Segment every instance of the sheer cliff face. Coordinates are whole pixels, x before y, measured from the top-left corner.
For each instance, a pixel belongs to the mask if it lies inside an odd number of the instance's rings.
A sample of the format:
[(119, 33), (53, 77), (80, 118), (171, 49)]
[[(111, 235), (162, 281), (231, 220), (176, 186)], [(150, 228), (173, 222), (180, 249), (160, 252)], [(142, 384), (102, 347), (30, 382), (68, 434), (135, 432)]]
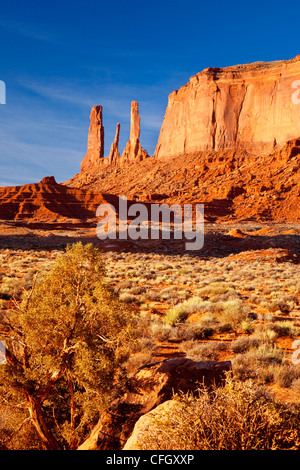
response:
[(300, 55), (290, 61), (265, 62), (222, 68), (212, 68), (206, 69), (191, 78), (189, 83), (170, 95), (166, 112), (155, 153), (156, 158), (169, 157), (200, 150), (212, 149), (216, 150), (238, 146), (257, 153), (269, 152), (275, 145), (283, 145), (289, 140), (300, 136), (300, 105), (296, 87), (300, 85), (294, 81), (300, 80)]

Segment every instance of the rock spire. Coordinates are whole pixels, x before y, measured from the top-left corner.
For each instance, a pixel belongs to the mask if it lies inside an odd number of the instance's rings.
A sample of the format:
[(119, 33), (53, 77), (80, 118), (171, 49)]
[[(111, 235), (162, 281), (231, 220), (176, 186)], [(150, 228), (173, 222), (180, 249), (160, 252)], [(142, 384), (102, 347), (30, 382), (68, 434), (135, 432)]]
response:
[(140, 118), (138, 108), (138, 103), (135, 101), (131, 101), (131, 113), (130, 132), (130, 136), (122, 155), (122, 164), (127, 163), (144, 160), (144, 159), (149, 157), (148, 153), (141, 146), (139, 138), (140, 138)]
[(84, 158), (81, 163), (81, 171), (89, 171), (97, 169), (103, 165), (104, 155), (104, 131), (102, 113), (102, 106), (97, 105), (92, 108), (90, 116), (90, 123), (88, 139), (87, 148), (87, 152)]
[(118, 123), (117, 126), (116, 131), (115, 138), (111, 146), (110, 152), (108, 158), (108, 164), (118, 164), (120, 157), (120, 155), (118, 147), (119, 143), (120, 127), (120, 123)]

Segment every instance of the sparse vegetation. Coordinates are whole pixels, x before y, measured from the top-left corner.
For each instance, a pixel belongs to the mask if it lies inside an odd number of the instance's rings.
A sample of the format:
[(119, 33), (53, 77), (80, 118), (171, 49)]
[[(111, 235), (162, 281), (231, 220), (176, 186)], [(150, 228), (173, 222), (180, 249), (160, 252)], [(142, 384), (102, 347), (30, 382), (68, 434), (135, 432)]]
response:
[(251, 381), (239, 382), (228, 378), (224, 387), (215, 388), (212, 395), (206, 387), (201, 387), (198, 396), (184, 395), (178, 396), (170, 407), (163, 413), (153, 419), (146, 432), (139, 442), (139, 448), (145, 450), (153, 449), (160, 450), (264, 450), (287, 449), (299, 446), (300, 440), (299, 422), (300, 414), (300, 408), (275, 403), (266, 390), (256, 385)]
[[(52, 434), (60, 447), (73, 448), (90, 432), (99, 415), (127, 378), (132, 379), (140, 367), (161, 359), (164, 351), (183, 355), (197, 361), (214, 361), (230, 359), (232, 364), (233, 383), (224, 387), (223, 394), (250, 383), (255, 387), (263, 384), (269, 392), (284, 390), (293, 401), (300, 389), (300, 366), (291, 362), (292, 342), (300, 338), (299, 276), (300, 266), (292, 263), (260, 262), (249, 263), (241, 257), (198, 257), (168, 253), (109, 252), (101, 253), (101, 275), (96, 279), (84, 280), (84, 286), (91, 286), (95, 280), (94, 295), (89, 288), (84, 296), (85, 315), (92, 311), (91, 330), (82, 324), (75, 333), (87, 335), (87, 349), (82, 348), (82, 356), (72, 357), (61, 378), (41, 402), (41, 407)], [(18, 331), (25, 331), (28, 344), (37, 354), (36, 360), (30, 359), (30, 367), (21, 381), (33, 380), (36, 392), (44, 381), (60, 370), (60, 354), (63, 350), (63, 336), (67, 330), (63, 311), (70, 312), (75, 303), (70, 302), (69, 293), (64, 296), (58, 276), (49, 284), (61, 256), (61, 250), (8, 250), (0, 251), (0, 319), (2, 326), (6, 324), (5, 335)], [(41, 448), (41, 437), (28, 418), (28, 408), (19, 408), (22, 394), (10, 385), (10, 380), (20, 380), (19, 371), (14, 376), (10, 370), (10, 377), (2, 387), (0, 439), (3, 448)], [(103, 350), (105, 359), (93, 371), (89, 347)], [(33, 291), (30, 297), (31, 310), (23, 316), (19, 314), (26, 304), (27, 293)], [(277, 401), (270, 400), (265, 418), (278, 409)], [(16, 350), (8, 342), (8, 346), (18, 359), (24, 355), (23, 345)], [(100, 336), (114, 342), (91, 340), (97, 328), (101, 330)], [(272, 432), (277, 433), (271, 446), (279, 446), (280, 433), (275, 426)], [(71, 396), (67, 373), (72, 377), (75, 393)], [(96, 376), (105, 363), (105, 373), (99, 381)], [(290, 411), (279, 415), (284, 427), (287, 416)], [(175, 443), (181, 430), (179, 426), (172, 438)], [(113, 387), (105, 388), (112, 376), (115, 380)], [(182, 402), (191, 411), (189, 400), (185, 397)], [(121, 343), (121, 338), (128, 333), (128, 342)], [(222, 445), (215, 440), (208, 448)], [(247, 445), (256, 447), (257, 443), (249, 440)], [(48, 349), (43, 345), (52, 343), (56, 346)], [(17, 335), (19, 345), (24, 340)], [(97, 308), (101, 299), (103, 309)], [(264, 423), (266, 432), (271, 429)], [(0, 374), (5, 369), (0, 365)], [(154, 445), (151, 439), (147, 445)]]
[(181, 348), (185, 353), (187, 357), (193, 360), (198, 361), (214, 360), (218, 360), (220, 353), (227, 349), (227, 344), (223, 342), (219, 342), (213, 341), (205, 343), (200, 343), (194, 340), (190, 340), (182, 343)]

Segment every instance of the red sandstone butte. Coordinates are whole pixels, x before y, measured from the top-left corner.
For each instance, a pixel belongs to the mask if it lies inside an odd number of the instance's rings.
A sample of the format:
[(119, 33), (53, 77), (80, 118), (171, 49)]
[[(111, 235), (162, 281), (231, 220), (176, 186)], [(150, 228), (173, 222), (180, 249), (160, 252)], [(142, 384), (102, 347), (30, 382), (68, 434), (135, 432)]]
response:
[(84, 158), (81, 163), (81, 171), (88, 171), (99, 168), (103, 165), (104, 155), (104, 131), (102, 115), (102, 106), (97, 105), (92, 108), (90, 116), (90, 124), (88, 137), (87, 152)]
[(168, 104), (155, 152), (155, 156), (159, 159), (202, 150), (216, 150), (237, 147), (262, 155), (270, 152), (275, 148), (284, 145), (287, 141), (300, 136), (300, 107), (295, 81), (300, 79), (300, 55), (293, 59), (270, 62), (259, 62), (222, 68), (207, 68), (190, 79), (189, 83), (169, 95)]

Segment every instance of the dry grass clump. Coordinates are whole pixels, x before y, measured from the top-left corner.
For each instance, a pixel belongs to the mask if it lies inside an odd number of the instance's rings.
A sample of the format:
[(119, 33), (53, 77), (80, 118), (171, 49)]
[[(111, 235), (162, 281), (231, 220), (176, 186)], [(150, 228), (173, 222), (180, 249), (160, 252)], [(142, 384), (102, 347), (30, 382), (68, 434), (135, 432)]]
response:
[(282, 350), (275, 343), (280, 336), (294, 337), (299, 331), (292, 322), (284, 321), (264, 324), (257, 327), (255, 333), (246, 337), (239, 337), (231, 342), (231, 350), (237, 354), (232, 361), (233, 372), (236, 377), (242, 380), (250, 378), (255, 378), (262, 383), (275, 383), (282, 387), (289, 388), (294, 386), (300, 375), (300, 367), (296, 365), (288, 363)]
[(203, 311), (206, 309), (207, 305), (201, 298), (196, 296), (189, 299), (175, 306), (167, 311), (166, 314), (165, 319), (167, 323), (173, 325), (178, 322), (185, 320), (189, 314), (194, 313), (199, 311)]
[(204, 296), (212, 297), (213, 296), (218, 296), (226, 294), (236, 295), (235, 289), (234, 289), (233, 285), (223, 281), (216, 281), (212, 282), (206, 286), (199, 289), (199, 295), (203, 297)]
[(241, 380), (246, 380), (250, 378), (257, 378), (262, 379), (264, 375), (264, 371), (271, 365), (278, 364), (282, 364), (284, 360), (282, 350), (274, 344), (259, 342), (258, 346), (251, 347), (245, 352), (235, 356), (232, 361), (232, 368), (235, 377)]
[(256, 379), (261, 383), (267, 384), (274, 383), (281, 387), (290, 388), (297, 388), (297, 384), (300, 378), (300, 367), (297, 365), (287, 363), (281, 349), (277, 347), (273, 344), (260, 342), (255, 346), (255, 339), (248, 350), (235, 356), (232, 361), (232, 368), (235, 377), (241, 380), (246, 380), (250, 378)]
[(120, 300), (126, 303), (129, 303), (138, 302), (138, 300), (137, 296), (129, 292), (121, 292), (119, 296)]
[(215, 333), (218, 331), (218, 323), (216, 318), (213, 314), (209, 313), (207, 313), (199, 319), (199, 321), (192, 323), (189, 325), (189, 329), (193, 332), (193, 338), (196, 339), (205, 339), (210, 337)]
[(243, 329), (250, 329), (252, 321), (255, 317), (252, 313), (250, 307), (242, 301), (238, 299), (230, 300), (223, 303), (221, 307), (222, 309), (222, 314), (221, 321), (224, 326), (228, 324), (230, 328), (234, 331), (236, 331), (241, 328), (244, 323)]
[(151, 334), (154, 339), (158, 341), (165, 341), (171, 338), (174, 328), (169, 324), (158, 321), (153, 320), (151, 323), (150, 328)]
[(286, 336), (293, 338), (294, 337), (300, 334), (300, 329), (297, 327), (295, 325), (292, 321), (287, 320), (280, 322), (269, 323), (264, 327), (268, 330), (271, 330), (277, 337)]
[(263, 450), (290, 449), (300, 446), (300, 431), (299, 427), (300, 411), (299, 406), (289, 406), (276, 403), (263, 388), (256, 385), (251, 381), (242, 382), (233, 380), (228, 377), (224, 387), (214, 388), (212, 394), (206, 387), (201, 387), (198, 396), (184, 395), (175, 398), (174, 406), (166, 408), (164, 412), (152, 419), (146, 433), (141, 438), (139, 448), (143, 450)]
[(245, 304), (241, 299), (234, 299), (230, 300), (213, 302), (209, 300), (204, 300), (196, 295), (166, 311), (165, 320), (169, 324), (174, 325), (185, 320), (191, 313), (215, 313), (214, 317), (214, 321), (210, 320), (210, 328), (212, 328), (216, 331), (228, 331), (230, 330), (237, 331), (241, 329), (245, 331), (250, 331), (253, 327), (253, 318), (255, 317), (251, 311), (250, 307)]
[(258, 346), (263, 343), (263, 340), (254, 335), (252, 336), (243, 336), (239, 337), (231, 342), (231, 348), (234, 353), (243, 353), (252, 349), (260, 347)]
[(215, 341), (200, 343), (194, 340), (189, 340), (181, 343), (180, 349), (185, 353), (186, 357), (195, 361), (202, 361), (217, 360), (221, 352), (227, 350), (228, 347), (226, 343), (222, 342)]
[(281, 387), (286, 388), (297, 389), (297, 384), (300, 380), (300, 367), (296, 365), (281, 363), (283, 364), (272, 364), (260, 370), (259, 377), (260, 382), (268, 384), (269, 383), (275, 383)]

